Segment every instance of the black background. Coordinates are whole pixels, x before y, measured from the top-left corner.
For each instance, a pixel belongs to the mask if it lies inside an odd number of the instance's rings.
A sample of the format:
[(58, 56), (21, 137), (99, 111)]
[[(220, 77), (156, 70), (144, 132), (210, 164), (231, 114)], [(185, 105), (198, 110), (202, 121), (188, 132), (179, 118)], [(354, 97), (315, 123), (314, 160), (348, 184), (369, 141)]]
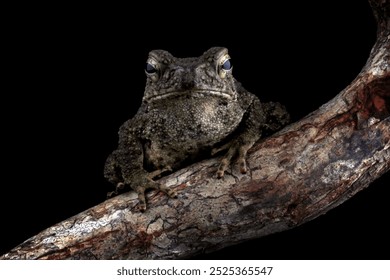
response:
[[(10, 49), (6, 54), (11, 61), (5, 79), (10, 86), (3, 90), (9, 100), (3, 102), (3, 154), (1, 206), (0, 255), (44, 229), (103, 201), (112, 187), (103, 178), (103, 168), (106, 157), (116, 147), (118, 126), (134, 115), (141, 102), (145, 81), (143, 68), (148, 52), (153, 49), (166, 49), (177, 57), (198, 56), (211, 46), (224, 46), (228, 48), (233, 61), (235, 77), (249, 90), (265, 101), (272, 100), (285, 104), (292, 115), (293, 121), (297, 121), (335, 96), (353, 80), (365, 64), (376, 35), (375, 21), (368, 3), (364, 0), (299, 2), (283, 0), (272, 4), (261, 1), (255, 4), (222, 4), (215, 6), (183, 2), (176, 11), (162, 3), (158, 6), (148, 2), (149, 7), (92, 6), (84, 7), (33, 7), (33, 14), (27, 7), (8, 23), (10, 39), (6, 41)], [(289, 231), (250, 241), (213, 253), (200, 255), (195, 258), (212, 259), (369, 259), (389, 258), (388, 202), (390, 177), (388, 173), (340, 206), (315, 220)]]

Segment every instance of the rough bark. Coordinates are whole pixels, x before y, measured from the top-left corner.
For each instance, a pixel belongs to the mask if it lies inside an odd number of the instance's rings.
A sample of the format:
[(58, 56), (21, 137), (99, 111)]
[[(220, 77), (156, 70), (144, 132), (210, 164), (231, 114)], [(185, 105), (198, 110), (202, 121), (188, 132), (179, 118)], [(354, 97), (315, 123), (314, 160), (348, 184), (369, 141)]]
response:
[(352, 83), (332, 100), (300, 121), (290, 125), (276, 134), (257, 143), (248, 155), (249, 174), (241, 175), (235, 166), (221, 180), (215, 177), (219, 159), (212, 159), (197, 163), (161, 179), (160, 182), (178, 191), (179, 199), (171, 199), (160, 193), (152, 192), (148, 194), (148, 210), (144, 213), (136, 212), (137, 200), (135, 193), (131, 192), (117, 196), (45, 230), (3, 255), (0, 259), (167, 259), (186, 258), (203, 251), (210, 251), (251, 239), (292, 228), (315, 218), (342, 203), (390, 169), (390, 0), (370, 0), (378, 25), (377, 41), (364, 68)]

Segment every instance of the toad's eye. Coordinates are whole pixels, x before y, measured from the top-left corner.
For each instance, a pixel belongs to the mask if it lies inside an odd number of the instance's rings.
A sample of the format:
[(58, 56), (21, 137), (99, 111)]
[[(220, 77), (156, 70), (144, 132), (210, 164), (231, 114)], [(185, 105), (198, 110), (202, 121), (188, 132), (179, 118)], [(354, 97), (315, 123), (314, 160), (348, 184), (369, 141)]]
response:
[(145, 68), (145, 72), (148, 74), (153, 74), (157, 72), (157, 70), (154, 65), (150, 64), (151, 63), (146, 62)]
[(154, 59), (153, 58), (149, 58), (146, 62), (145, 67), (145, 72), (147, 76), (148, 77), (154, 82), (158, 81), (159, 79), (161, 68), (161, 64)]
[(232, 64), (230, 59), (227, 59), (221, 66), (222, 69), (226, 71), (228, 71), (232, 69)]
[(221, 78), (223, 79), (227, 77), (227, 75), (231, 73), (232, 69), (232, 64), (231, 59), (228, 54), (226, 54), (219, 58), (217, 65), (217, 71), (220, 77)]

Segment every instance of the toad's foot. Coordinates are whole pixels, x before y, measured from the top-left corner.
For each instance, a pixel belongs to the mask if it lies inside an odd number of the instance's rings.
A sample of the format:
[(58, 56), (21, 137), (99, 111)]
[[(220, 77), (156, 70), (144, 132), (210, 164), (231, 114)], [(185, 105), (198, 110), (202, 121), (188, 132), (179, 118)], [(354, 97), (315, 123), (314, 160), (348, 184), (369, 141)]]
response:
[(177, 197), (177, 193), (173, 190), (148, 178), (144, 178), (142, 181), (137, 184), (134, 185), (134, 182), (131, 183), (136, 187), (133, 187), (134, 191), (136, 191), (138, 195), (139, 203), (138, 209), (143, 212), (146, 210), (146, 201), (145, 194), (146, 190), (151, 189), (159, 190), (165, 193), (170, 197), (172, 198), (176, 198)]
[(229, 144), (230, 147), (225, 147), (228, 145), (224, 145), (222, 149), (217, 149), (219, 150), (226, 149), (224, 148), (229, 148), (228, 152), (225, 155), (222, 159), (219, 166), (217, 173), (217, 178), (222, 178), (227, 168), (231, 165), (233, 157), (236, 157), (236, 160), (239, 165), (240, 171), (243, 175), (247, 172), (246, 159), (247, 152), (253, 145), (253, 143), (242, 143), (239, 138), (235, 140), (231, 141)]

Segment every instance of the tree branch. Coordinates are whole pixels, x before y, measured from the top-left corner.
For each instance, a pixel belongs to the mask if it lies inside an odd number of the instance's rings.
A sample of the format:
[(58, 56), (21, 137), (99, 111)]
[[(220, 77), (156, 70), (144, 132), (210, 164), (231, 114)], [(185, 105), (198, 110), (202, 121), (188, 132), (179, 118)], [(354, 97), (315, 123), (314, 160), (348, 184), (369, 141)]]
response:
[(178, 199), (171, 199), (160, 193), (152, 192), (148, 194), (149, 209), (143, 214), (135, 210), (138, 201), (134, 191), (117, 196), (45, 230), (3, 255), (0, 259), (167, 259), (186, 258), (205, 250), (211, 251), (250, 239), (289, 229), (311, 220), (339, 205), (367, 186), (390, 168), (390, 68), (389, 60), (390, 46), (390, 0), (370, 0), (378, 25), (378, 37), (365, 66), (353, 82), (336, 97), (311, 114), (274, 135), (257, 143), (251, 150), (248, 156), (249, 175), (241, 175), (235, 166), (226, 174), (224, 179), (217, 179), (214, 175), (220, 159), (212, 159), (199, 162), (161, 179), (161, 183), (177, 190), (179, 194)]

